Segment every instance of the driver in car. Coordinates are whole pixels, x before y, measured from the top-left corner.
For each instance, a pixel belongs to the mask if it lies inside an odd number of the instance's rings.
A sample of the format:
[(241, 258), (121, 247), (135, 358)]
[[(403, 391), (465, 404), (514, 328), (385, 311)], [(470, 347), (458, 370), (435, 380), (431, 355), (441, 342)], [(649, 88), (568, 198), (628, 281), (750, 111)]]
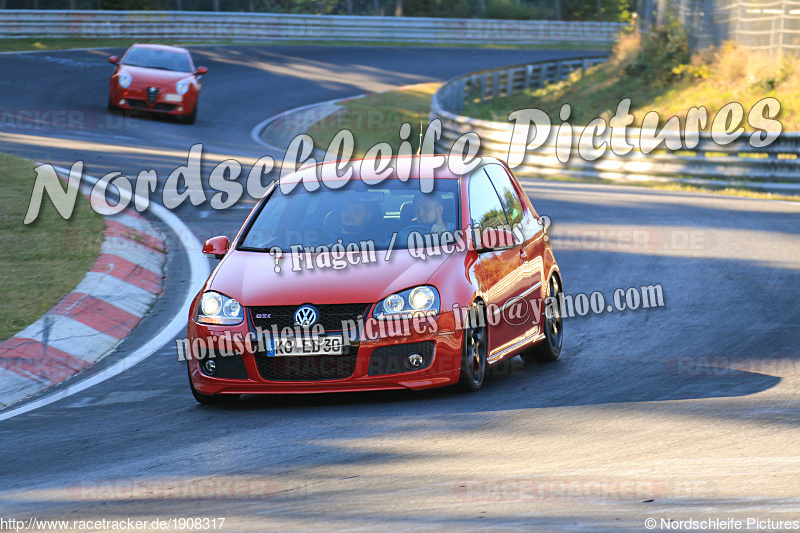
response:
[(343, 205), (341, 213), (341, 230), (342, 234), (352, 237), (359, 238), (365, 236), (367, 228), (372, 216), (372, 211), (365, 201), (350, 201)]
[(436, 194), (425, 194), (414, 199), (415, 218), (412, 219), (412, 223), (427, 226), (432, 233), (441, 233), (448, 229), (442, 217), (443, 209), (444, 209), (442, 200), (440, 196)]

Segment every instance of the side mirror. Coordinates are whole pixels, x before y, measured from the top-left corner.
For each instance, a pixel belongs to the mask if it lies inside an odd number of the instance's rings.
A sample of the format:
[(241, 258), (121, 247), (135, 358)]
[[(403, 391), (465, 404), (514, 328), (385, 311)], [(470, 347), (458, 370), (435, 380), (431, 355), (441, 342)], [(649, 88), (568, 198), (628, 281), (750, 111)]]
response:
[(481, 233), (479, 242), (475, 244), (476, 251), (480, 253), (488, 251), (503, 250), (513, 248), (516, 244), (516, 240), (513, 233), (507, 229), (501, 228), (486, 228)]
[(218, 236), (207, 240), (204, 244), (202, 250), (203, 254), (207, 257), (217, 259), (222, 259), (227, 252), (230, 244), (228, 237), (224, 236)]
[(118, 56), (110, 56), (108, 59), (109, 63), (113, 64), (117, 64), (119, 60)]
[(207, 74), (208, 70), (206, 67), (201, 66), (197, 68), (196, 73), (199, 75), (203, 75)]

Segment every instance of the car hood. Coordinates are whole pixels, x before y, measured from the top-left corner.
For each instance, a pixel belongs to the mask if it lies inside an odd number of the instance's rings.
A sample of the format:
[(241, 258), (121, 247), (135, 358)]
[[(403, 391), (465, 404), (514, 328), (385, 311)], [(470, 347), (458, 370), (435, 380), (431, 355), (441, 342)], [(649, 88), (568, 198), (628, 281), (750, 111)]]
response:
[[(376, 262), (352, 264), (348, 263), (343, 269), (323, 268), (292, 270), (293, 263), (306, 264), (297, 256), (285, 253), (279, 262), (280, 272), (275, 272), (275, 263), (273, 257), (267, 253), (234, 250), (229, 252), (218, 267), (207, 288), (234, 298), (244, 306), (263, 305), (295, 305), (305, 303), (323, 304), (376, 302), (393, 293), (418, 285), (427, 283), (433, 274), (450, 256), (443, 254), (422, 259), (410, 255), (407, 250), (394, 250), (389, 261), (385, 260), (386, 251), (376, 250), (375, 255)], [(312, 254), (311, 259), (316, 259), (318, 254)]]
[(122, 65), (118, 73), (126, 72), (130, 74), (134, 82), (139, 83), (146, 83), (164, 85), (172, 84), (182, 79), (192, 76), (191, 72), (182, 72), (148, 68)]

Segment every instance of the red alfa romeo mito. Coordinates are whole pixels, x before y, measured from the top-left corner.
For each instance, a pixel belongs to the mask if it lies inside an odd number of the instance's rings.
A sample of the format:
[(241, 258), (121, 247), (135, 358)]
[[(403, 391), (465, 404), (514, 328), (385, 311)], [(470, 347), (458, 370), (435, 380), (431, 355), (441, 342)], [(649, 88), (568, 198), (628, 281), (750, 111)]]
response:
[(233, 240), (223, 236), (206, 241), (203, 253), (221, 260), (191, 305), (185, 350), (192, 393), (201, 404), (228, 401), (244, 394), (420, 389), (456, 384), (469, 392), (480, 389), (488, 366), (519, 355), (527, 362), (555, 361), (562, 347), (562, 320), (557, 304), (563, 282), (541, 221), (516, 178), (500, 160), (487, 158), (468, 172), (453, 172), (447, 162), (433, 171), (432, 155), (396, 159), (378, 179), (374, 160), (351, 161), (352, 174), (342, 177), (342, 163), (324, 163), (282, 178), (258, 202)]
[(117, 56), (110, 56), (108, 61), (117, 66), (110, 80), (108, 110), (136, 110), (182, 117), (185, 122), (194, 124), (197, 114), (199, 93), (201, 88), (200, 77), (208, 72), (205, 67), (195, 68), (191, 55), (185, 48), (162, 45), (136, 43), (129, 48), (120, 60)]

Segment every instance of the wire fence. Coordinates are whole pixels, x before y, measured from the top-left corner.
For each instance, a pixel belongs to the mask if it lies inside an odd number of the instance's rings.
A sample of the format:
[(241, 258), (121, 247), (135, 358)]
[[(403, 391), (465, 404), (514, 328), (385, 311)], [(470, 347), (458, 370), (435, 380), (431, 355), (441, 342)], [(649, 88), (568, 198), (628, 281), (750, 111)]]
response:
[(719, 45), (728, 40), (734, 41), (749, 49), (779, 53), (799, 54), (800, 50), (800, 0), (764, 0), (736, 1), (710, 0), (641, 0), (639, 14), (643, 29), (665, 21), (671, 16), (676, 18), (686, 26), (689, 31), (692, 47), (696, 49)]

